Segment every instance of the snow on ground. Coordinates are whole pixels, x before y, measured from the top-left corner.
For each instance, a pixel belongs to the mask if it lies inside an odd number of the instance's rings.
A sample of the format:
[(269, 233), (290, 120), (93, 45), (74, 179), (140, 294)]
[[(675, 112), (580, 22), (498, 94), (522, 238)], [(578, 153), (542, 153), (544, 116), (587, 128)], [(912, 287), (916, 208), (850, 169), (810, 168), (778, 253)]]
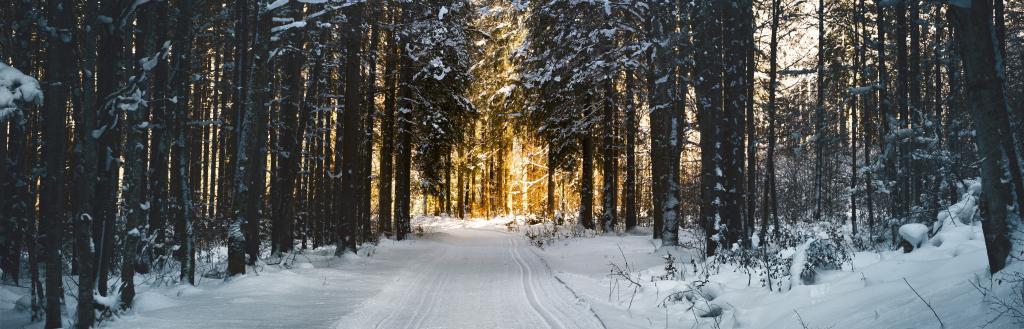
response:
[[(851, 263), (841, 270), (820, 273), (816, 283), (770, 292), (756, 279), (725, 265), (695, 292), (684, 293), (697, 285), (692, 251), (679, 248), (663, 248), (644, 231), (621, 235), (568, 234), (539, 248), (523, 237), (527, 231), (551, 228), (543, 224), (528, 226), (525, 217), (496, 218), (489, 220), (461, 220), (444, 217), (420, 217), (413, 221), (414, 239), (403, 241), (384, 240), (376, 247), (363, 248), (359, 254), (335, 259), (330, 247), (301, 254), (289, 270), (273, 264), (230, 281), (204, 278), (198, 286), (141, 287), (135, 308), (117, 319), (102, 323), (103, 328), (647, 328), (802, 328), (801, 319), (811, 328), (939, 328), (936, 318), (907, 285), (907, 281), (933, 306), (947, 328), (974, 328), (991, 318), (979, 292), (971, 286), (970, 279), (988, 283), (985, 252), (979, 226), (948, 219), (937, 235), (909, 254), (893, 251), (856, 253)], [(6, 287), (0, 288), (0, 328), (18, 328), (26, 325), (23, 311), (12, 310), (16, 301), (28, 292)], [(672, 254), (673, 265), (680, 270), (677, 278), (665, 277), (666, 254)], [(1006, 319), (986, 328), (1014, 328)], [(509, 231), (510, 220), (519, 224)], [(699, 317), (710, 313), (719, 317)], [(623, 269), (615, 276), (613, 268)]]
[[(932, 305), (946, 328), (978, 328), (994, 317), (982, 294), (972, 283), (989, 286), (1004, 299), (1010, 299), (1009, 277), (990, 281), (987, 268), (987, 256), (980, 224), (975, 217), (975, 198), (968, 193), (963, 200), (941, 213), (932, 238), (921, 237), (921, 247), (908, 254), (901, 250), (854, 253), (852, 261), (840, 270), (819, 272), (816, 283), (809, 285), (798, 284), (773, 292), (762, 286), (756, 273), (753, 277), (730, 265), (723, 265), (709, 275), (705, 284), (695, 268), (704, 269), (700, 262), (690, 262), (698, 254), (679, 248), (661, 248), (658, 241), (650, 239), (648, 234), (606, 235), (593, 238), (574, 238), (546, 244), (544, 250), (533, 250), (543, 257), (558, 278), (590, 305), (610, 328), (805, 328), (884, 328), (939, 328), (939, 322), (925, 303), (915, 294), (915, 290)], [(675, 267), (679, 269), (681, 278), (664, 279), (667, 253), (673, 254)], [(1008, 316), (985, 328), (1018, 328)], [(1000, 274), (1024, 270), (1024, 265), (1016, 262)], [(613, 272), (614, 268), (626, 268), (625, 275)], [(709, 313), (721, 313), (720, 317), (700, 317)]]
[(601, 324), (585, 303), (581, 303), (554, 278), (538, 256), (520, 235), (504, 232), (504, 220), (497, 219), (490, 221), (473, 221), (460, 224), (445, 220), (429, 225), (449, 228), (440, 232), (427, 234), (418, 243), (429, 254), (411, 262), (400, 274), (392, 278), (381, 293), (361, 303), (356, 310), (338, 323), (338, 328), (601, 328)]
[[(971, 233), (968, 240), (938, 247), (928, 245), (907, 255), (897, 251), (855, 253), (851, 268), (821, 274), (817, 284), (796, 286), (791, 291), (769, 292), (755, 277), (751, 280), (743, 273), (724, 266), (717, 274), (711, 275), (703, 291), (710, 301), (724, 310), (719, 325), (724, 328), (802, 328), (796, 313), (812, 328), (938, 328), (938, 322), (930, 311), (904, 282), (904, 278), (933, 305), (947, 328), (975, 328), (990, 318), (980, 294), (968, 281), (977, 278), (987, 281), (986, 255), (979, 225), (963, 228)], [(692, 311), (685, 300), (659, 307), (673, 291), (684, 291), (696, 277), (687, 251), (659, 249), (647, 236), (627, 235), (572, 240), (552, 245), (537, 253), (545, 258), (559, 279), (565, 282), (593, 307), (610, 328), (692, 328), (714, 327), (713, 319), (697, 317), (714, 306), (699, 303)], [(651, 277), (664, 275), (665, 254), (669, 251), (677, 256), (677, 265), (685, 277), (681, 280), (656, 280)], [(637, 287), (620, 277), (610, 276), (611, 262), (623, 266), (626, 259), (642, 287)], [(1009, 328), (1009, 324), (997, 323), (987, 328)]]

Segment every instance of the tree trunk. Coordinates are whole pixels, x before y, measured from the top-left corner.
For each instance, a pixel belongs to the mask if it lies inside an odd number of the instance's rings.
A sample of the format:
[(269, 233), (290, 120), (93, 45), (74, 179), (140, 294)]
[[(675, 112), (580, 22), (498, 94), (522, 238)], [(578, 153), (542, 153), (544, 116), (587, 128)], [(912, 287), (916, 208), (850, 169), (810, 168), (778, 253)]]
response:
[(39, 200), (40, 206), (40, 224), (44, 229), (46, 248), (46, 328), (62, 327), (61, 308), (64, 293), (62, 285), (62, 270), (63, 262), (62, 247), (65, 216), (64, 203), (66, 132), (66, 113), (71, 94), (70, 87), (77, 84), (72, 81), (75, 77), (73, 57), (66, 55), (73, 53), (74, 47), (71, 43), (75, 38), (75, 28), (71, 2), (66, 0), (47, 1), (47, 24), (56, 31), (47, 35), (46, 67), (43, 86), (45, 98), (42, 115), (43, 129), (43, 157), (45, 172), (42, 178)]
[[(394, 227), (392, 214), (393, 192), (393, 185), (395, 142), (395, 120), (396, 94), (398, 86), (397, 68), (400, 64), (400, 50), (398, 44), (399, 37), (395, 31), (388, 36), (386, 50), (384, 80), (385, 85), (384, 96), (384, 113), (382, 114), (380, 131), (381, 135), (381, 144), (379, 153), (378, 212), (378, 220), (381, 233), (387, 236), (394, 236)], [(396, 9), (392, 16), (399, 16)]]
[[(250, 3), (243, 0), (237, 0), (234, 5), (235, 15), (235, 66), (232, 80), (234, 87), (233, 102), (233, 111), (236, 116), (236, 122), (238, 131), (235, 149), (233, 187), (233, 212), (227, 229), (228, 241), (228, 267), (227, 271), (229, 277), (246, 273), (246, 235), (244, 231), (245, 224), (249, 222), (247, 204), (249, 197), (252, 175), (248, 150), (255, 124), (256, 114), (250, 107), (248, 87), (250, 62), (249, 55), (249, 31)], [(225, 166), (225, 162), (219, 164)]]
[(824, 116), (824, 96), (825, 90), (824, 79), (825, 73), (824, 69), (825, 61), (824, 38), (826, 37), (824, 27), (824, 0), (819, 0), (817, 11), (818, 30), (817, 43), (816, 92), (815, 117), (815, 165), (814, 169), (815, 177), (815, 199), (814, 222), (822, 222), (822, 203), (824, 184), (823, 180), (824, 160), (823, 150), (825, 137), (824, 132), (825, 119)]
[[(410, 85), (413, 75), (413, 69), (411, 59), (404, 48), (408, 41), (403, 35), (399, 42), (400, 55), (399, 59), (400, 67), (398, 83), (399, 96), (398, 94), (397, 135), (395, 150), (395, 187), (394, 210), (395, 236), (397, 240), (405, 239), (410, 230), (410, 183), (412, 148), (412, 117), (413, 105), (410, 99), (411, 89)], [(402, 14), (403, 20), (412, 16), (409, 10), (405, 9)]]
[[(876, 18), (876, 24), (878, 39), (876, 44), (877, 52), (877, 81), (878, 95), (876, 99), (878, 107), (876, 114), (880, 119), (880, 123), (881, 129), (876, 133), (881, 136), (888, 134), (894, 124), (894, 120), (891, 113), (891, 102), (888, 95), (888, 71), (886, 67), (886, 54), (885, 39), (887, 27), (885, 25), (884, 5), (883, 0), (875, 0)], [(884, 167), (883, 178), (892, 179), (894, 167), (893, 155), (895, 151), (893, 145), (889, 142), (885, 142), (882, 152)], [(869, 239), (874, 240), (874, 214), (871, 207), (869, 207), (868, 223)], [(871, 178), (872, 174), (869, 173), (867, 179), (869, 187), (866, 192), (870, 196), (873, 192), (871, 186), (876, 183)]]
[[(626, 104), (624, 126), (626, 145), (625, 151), (626, 157), (626, 167), (625, 180), (623, 185), (624, 193), (623, 201), (624, 205), (624, 217), (625, 231), (628, 232), (636, 227), (638, 214), (637, 207), (637, 183), (636, 144), (637, 126), (633, 92), (634, 84), (634, 73), (630, 71), (626, 73)], [(554, 191), (553, 186), (549, 187), (549, 198), (553, 198)], [(553, 185), (550, 179), (549, 180), (549, 185)]]
[[(94, 241), (91, 232), (94, 216), (94, 199), (97, 179), (98, 157), (96, 150), (96, 138), (91, 134), (96, 128), (99, 110), (95, 88), (95, 81), (90, 75), (82, 80), (80, 94), (82, 98), (82, 107), (79, 108), (75, 131), (78, 144), (74, 151), (78, 161), (74, 169), (75, 190), (73, 216), (79, 277), (76, 328), (89, 328), (95, 323), (95, 315), (93, 301), (95, 286)], [(86, 20), (88, 27), (84, 32), (81, 68), (83, 72), (95, 72), (96, 60), (96, 33), (100, 25), (96, 19)], [(84, 5), (86, 17), (96, 17), (99, 11), (98, 3), (91, 2)]]
[(618, 174), (617, 170), (618, 164), (616, 151), (617, 151), (615, 140), (615, 129), (617, 118), (616, 101), (614, 97), (616, 91), (614, 87), (614, 78), (608, 77), (605, 83), (603, 114), (602, 158), (603, 162), (602, 175), (603, 182), (602, 197), (602, 228), (605, 233), (614, 233), (617, 222), (616, 210), (617, 212), (617, 198), (618, 190), (617, 181)]
[[(652, 39), (660, 41), (655, 43), (649, 62), (652, 68), (648, 77), (651, 133), (652, 201), (653, 205), (652, 212), (655, 238), (662, 238), (662, 245), (673, 246), (679, 244), (675, 235), (678, 229), (676, 222), (678, 211), (678, 150), (678, 117), (672, 110), (672, 85), (669, 81), (669, 77), (675, 76), (674, 51), (667, 40), (673, 32), (675, 20), (671, 16), (670, 4), (666, 1), (660, 1), (651, 5), (652, 16), (649, 27)], [(664, 236), (667, 231), (670, 236)]]
[(193, 209), (190, 180), (189, 153), (195, 142), (203, 143), (200, 141), (194, 141), (189, 138), (188, 112), (191, 107), (199, 104), (189, 104), (192, 59), (193, 15), (193, 0), (181, 0), (178, 4), (175, 38), (175, 51), (173, 60), (172, 83), (174, 101), (170, 130), (174, 134), (173, 155), (171, 162), (171, 193), (175, 210), (173, 214), (174, 218), (177, 250), (176, 257), (180, 265), (179, 283), (195, 284), (195, 257), (194, 238), (192, 221)]
[[(122, 66), (125, 43), (124, 37), (119, 29), (98, 29), (102, 41), (97, 54), (97, 109), (99, 109), (99, 132), (97, 150), (99, 157), (98, 179), (96, 189), (95, 205), (96, 219), (93, 229), (94, 240), (100, 242), (96, 253), (97, 261), (97, 287), (100, 295), (108, 296), (108, 275), (111, 271), (111, 263), (114, 253), (115, 222), (118, 209), (118, 195), (120, 175), (120, 158), (122, 153), (120, 112), (116, 107), (114, 93), (120, 82), (126, 80)], [(119, 17), (125, 5), (123, 1), (103, 2), (102, 12), (109, 17)], [(116, 20), (114, 24), (127, 24), (123, 21)]]
[(756, 207), (757, 159), (757, 148), (758, 144), (754, 106), (756, 60), (755, 56), (756, 48), (754, 41), (754, 9), (752, 3), (743, 8), (742, 15), (742, 36), (744, 42), (746, 65), (744, 78), (746, 90), (746, 101), (744, 105), (746, 109), (745, 119), (747, 168), (745, 172), (746, 178), (746, 193), (744, 197), (746, 202), (746, 210), (743, 240), (746, 247), (751, 247), (752, 236), (755, 232)]
[(360, 221), (358, 208), (359, 198), (357, 194), (363, 182), (359, 175), (362, 165), (362, 156), (360, 150), (362, 144), (363, 130), (360, 120), (361, 112), (361, 92), (359, 87), (362, 82), (360, 54), (363, 5), (358, 4), (350, 7), (348, 11), (349, 21), (346, 26), (346, 50), (344, 70), (345, 85), (344, 112), (341, 118), (343, 127), (341, 152), (344, 156), (339, 167), (342, 183), (339, 195), (340, 216), (337, 231), (337, 244), (336, 255), (340, 256), (345, 253), (356, 251), (358, 227)]
[[(581, 139), (582, 154), (581, 177), (579, 216), (579, 222), (585, 229), (595, 229), (595, 223), (593, 217), (593, 156), (593, 139), (589, 132), (585, 132)], [(589, 117), (589, 114), (584, 116)]]
[(364, 242), (374, 240), (374, 236), (370, 223), (372, 211), (371, 206), (372, 185), (371, 181), (373, 162), (374, 128), (374, 122), (378, 113), (376, 104), (377, 90), (377, 52), (380, 40), (380, 26), (379, 22), (383, 15), (380, 1), (370, 2), (370, 24), (371, 32), (369, 48), (366, 52), (368, 70), (368, 74), (365, 80), (366, 88), (365, 92), (366, 100), (365, 111), (364, 138), (361, 145), (363, 158), (360, 179), (362, 180), (359, 228), (360, 228), (360, 240)]
[(724, 240), (719, 234), (725, 224), (721, 208), (725, 201), (725, 187), (724, 166), (720, 160), (725, 156), (722, 143), (726, 136), (721, 132), (724, 123), (722, 119), (723, 89), (721, 72), (722, 62), (722, 18), (724, 4), (715, 3), (699, 3), (692, 22), (695, 32), (695, 48), (699, 49), (694, 56), (697, 81), (695, 85), (698, 106), (697, 119), (700, 126), (701, 174), (701, 216), (706, 238), (706, 255), (713, 255)]
[(1009, 209), (1014, 209), (1009, 185), (1005, 179), (1008, 158), (1016, 156), (1013, 151), (1014, 147), (1002, 141), (1008, 137), (1011, 132), (1008, 117), (1008, 109), (1003, 92), (1003, 78), (997, 65), (1002, 59), (996, 48), (991, 19), (991, 3), (985, 0), (972, 0), (969, 8), (951, 6), (959, 32), (959, 46), (964, 65), (968, 99), (973, 108), (970, 112), (974, 122), (977, 139), (978, 155), (981, 160), (981, 173), (984, 205), (987, 212), (987, 218), (982, 222), (989, 262), (990, 272), (995, 273), (1004, 268), (1011, 249), (1010, 233), (1008, 227)]
[[(150, 113), (149, 123), (151, 148), (148, 161), (149, 165), (147, 182), (150, 205), (149, 218), (149, 232), (153, 237), (153, 247), (144, 257), (147, 266), (152, 266), (152, 261), (166, 253), (164, 249), (167, 241), (165, 233), (166, 227), (165, 213), (167, 213), (168, 173), (170, 141), (167, 129), (168, 123), (168, 109), (170, 102), (165, 101), (168, 97), (168, 64), (164, 58), (160, 58), (153, 70), (150, 99), (157, 100), (149, 103)], [(152, 26), (151, 39), (153, 52), (158, 51), (167, 40), (167, 22), (169, 15), (167, 2), (161, 1), (152, 4), (150, 9), (152, 13)]]

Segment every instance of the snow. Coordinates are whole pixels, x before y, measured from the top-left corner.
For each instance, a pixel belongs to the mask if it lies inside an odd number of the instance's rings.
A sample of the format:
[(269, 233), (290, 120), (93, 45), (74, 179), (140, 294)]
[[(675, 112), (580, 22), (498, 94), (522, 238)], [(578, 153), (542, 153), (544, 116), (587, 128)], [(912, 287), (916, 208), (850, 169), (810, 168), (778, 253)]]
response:
[(899, 228), (898, 232), (901, 238), (911, 244), (915, 248), (920, 247), (924, 241), (928, 240), (928, 233), (930, 229), (926, 225), (918, 223), (904, 224)]
[[(710, 269), (698, 250), (661, 246), (658, 240), (651, 240), (649, 228), (641, 228), (622, 235), (566, 235), (536, 248), (523, 234), (552, 228), (550, 223), (526, 226), (527, 216), (471, 220), (424, 216), (412, 221), (414, 236), (402, 241), (384, 239), (376, 245), (363, 245), (358, 253), (336, 258), (332, 247), (309, 250), (284, 257), (286, 266), (269, 259), (230, 281), (197, 276), (198, 286), (140, 285), (135, 308), (102, 325), (106, 328), (285, 328), (298, 327), (375, 328), (801, 328), (796, 313), (813, 328), (903, 328), (938, 327), (933, 315), (907, 285), (907, 281), (934, 306), (947, 328), (970, 328), (991, 317), (981, 295), (972, 287), (971, 280), (987, 280), (987, 263), (979, 222), (942, 228), (937, 236), (952, 235), (941, 245), (926, 244), (908, 255), (900, 251), (858, 252), (842, 270), (820, 271), (813, 285), (796, 284), (772, 292), (753, 281), (742, 270), (727, 264)], [(27, 323), (27, 312), (13, 310), (15, 301), (28, 294), (28, 289), (0, 286), (0, 327), (21, 327)], [(666, 255), (671, 253), (678, 274), (674, 278), (665, 274)], [(796, 260), (812, 241), (781, 253)], [(222, 267), (226, 247), (213, 250), (214, 265)], [(614, 264), (640, 285), (609, 274)], [(684, 230), (681, 234), (682, 245), (693, 245), (698, 236)], [(1013, 328), (1006, 319), (987, 328)], [(107, 305), (117, 305), (115, 295), (99, 301)], [(509, 233), (506, 223), (518, 223), (521, 229)], [(136, 282), (147, 282), (141, 274)]]
[(288, 30), (294, 28), (303, 28), (307, 25), (307, 21), (296, 21), (284, 25), (272, 27), (271, 32), (275, 33)]
[(791, 283), (790, 288), (804, 284), (801, 279), (801, 275), (805, 267), (807, 260), (807, 251), (811, 244), (815, 242), (815, 239), (811, 239), (806, 241), (795, 249), (792, 256), (792, 263), (790, 267), (789, 274)]
[(275, 0), (275, 1), (271, 3), (267, 6), (266, 11), (271, 11), (283, 6), (289, 2), (289, 0)]
[(34, 104), (40, 107), (43, 103), (43, 94), (39, 82), (34, 78), (24, 74), (19, 70), (4, 63), (0, 62), (0, 123), (6, 122), (6, 118), (16, 113), (19, 104)]
[[(948, 328), (971, 328), (990, 318), (979, 294), (968, 281), (976, 277), (985, 277), (987, 263), (979, 226), (972, 226), (974, 239), (939, 248), (927, 247), (910, 254), (894, 251), (855, 253), (851, 267), (840, 271), (829, 271), (819, 274), (817, 284), (795, 286), (790, 290), (771, 292), (756, 283), (748, 285), (748, 276), (726, 265), (710, 275), (706, 284), (699, 290), (704, 297), (693, 305), (697, 314), (721, 307), (723, 314), (719, 319), (721, 328), (801, 328), (794, 310), (813, 328), (905, 328), (938, 327), (932, 314), (903, 282), (904, 277), (934, 306)], [(667, 249), (677, 254), (684, 280), (651, 280), (663, 271), (665, 248), (660, 249), (645, 235), (624, 236), (602, 236), (592, 239), (577, 239), (553, 245), (539, 252), (551, 265), (556, 276), (563, 280), (593, 307), (610, 328), (709, 328), (715, 326), (712, 318), (695, 318), (688, 301), (659, 306), (671, 292), (687, 290), (697, 285), (693, 264), (702, 267), (700, 261), (690, 262), (692, 252), (682, 249)], [(612, 262), (622, 263), (626, 258), (646, 282), (635, 296), (625, 283), (608, 278), (609, 267), (600, 265)], [(1007, 322), (997, 322), (988, 328), (1011, 328)]]

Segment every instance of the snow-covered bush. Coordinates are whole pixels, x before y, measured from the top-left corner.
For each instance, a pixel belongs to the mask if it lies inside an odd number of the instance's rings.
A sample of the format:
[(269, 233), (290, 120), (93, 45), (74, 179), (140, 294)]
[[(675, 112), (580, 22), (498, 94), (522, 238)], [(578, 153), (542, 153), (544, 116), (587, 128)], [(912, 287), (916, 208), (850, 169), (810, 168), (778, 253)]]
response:
[[(807, 285), (814, 284), (819, 271), (832, 270), (837, 270), (841, 269), (843, 264), (852, 261), (852, 254), (842, 245), (841, 240), (829, 239), (813, 239), (808, 241), (802, 251), (798, 248), (797, 254), (794, 257), (793, 265), (792, 269), (799, 270), (799, 276), (801, 283)], [(791, 276), (796, 274), (791, 271)]]
[(579, 225), (554, 225), (550, 223), (541, 223), (543, 224), (530, 225), (525, 228), (524, 234), (532, 245), (542, 248), (555, 242), (563, 240), (578, 238), (591, 238), (597, 235), (594, 230), (586, 229)]
[(801, 230), (799, 226), (788, 234), (791, 239), (803, 239), (802, 243), (794, 248), (788, 248), (784, 254), (790, 254), (792, 259), (789, 271), (792, 286), (803, 284), (809, 285), (815, 283), (818, 272), (841, 269), (843, 265), (851, 262), (853, 255), (852, 249), (845, 241), (841, 225), (825, 224), (806, 227)]
[(656, 279), (661, 280), (675, 280), (681, 278), (681, 272), (675, 264), (676, 263), (676, 259), (671, 253), (667, 253), (662, 257), (665, 261), (664, 274), (652, 278), (652, 280)]
[(790, 287), (802, 284), (813, 284), (818, 271), (838, 270), (852, 261), (853, 249), (845, 240), (841, 225), (827, 224), (798, 223), (780, 231), (777, 237), (773, 237), (767, 242), (758, 243), (758, 247), (749, 249), (737, 247), (729, 249), (720, 249), (716, 255), (708, 260), (709, 272), (717, 273), (725, 263), (735, 270), (748, 275), (748, 285), (752, 283), (755, 276), (762, 286), (774, 290), (782, 290), (787, 279), (791, 281)]

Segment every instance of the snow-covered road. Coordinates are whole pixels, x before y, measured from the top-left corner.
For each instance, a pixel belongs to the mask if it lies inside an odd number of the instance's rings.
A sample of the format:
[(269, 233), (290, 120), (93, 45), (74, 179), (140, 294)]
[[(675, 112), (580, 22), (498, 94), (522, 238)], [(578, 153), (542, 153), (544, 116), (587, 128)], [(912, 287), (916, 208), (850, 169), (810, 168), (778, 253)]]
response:
[(371, 257), (353, 255), (337, 260), (324, 251), (311, 252), (299, 257), (296, 268), (284, 270), (268, 265), (263, 272), (224, 282), (208, 279), (197, 287), (156, 288), (140, 293), (137, 309), (122, 318), (103, 324), (108, 328), (456, 328), (604, 328), (602, 324), (586, 303), (579, 302), (569, 290), (555, 279), (550, 270), (521, 234), (511, 234), (496, 226), (480, 223), (447, 228), (409, 241), (383, 241)]
[(520, 235), (512, 235), (488, 229), (460, 228), (431, 235), (429, 247), (420, 259), (414, 260), (378, 294), (367, 300), (358, 309), (339, 323), (339, 328), (599, 328), (603, 326), (587, 305), (578, 302), (571, 292), (556, 280), (537, 254), (533, 252)]

